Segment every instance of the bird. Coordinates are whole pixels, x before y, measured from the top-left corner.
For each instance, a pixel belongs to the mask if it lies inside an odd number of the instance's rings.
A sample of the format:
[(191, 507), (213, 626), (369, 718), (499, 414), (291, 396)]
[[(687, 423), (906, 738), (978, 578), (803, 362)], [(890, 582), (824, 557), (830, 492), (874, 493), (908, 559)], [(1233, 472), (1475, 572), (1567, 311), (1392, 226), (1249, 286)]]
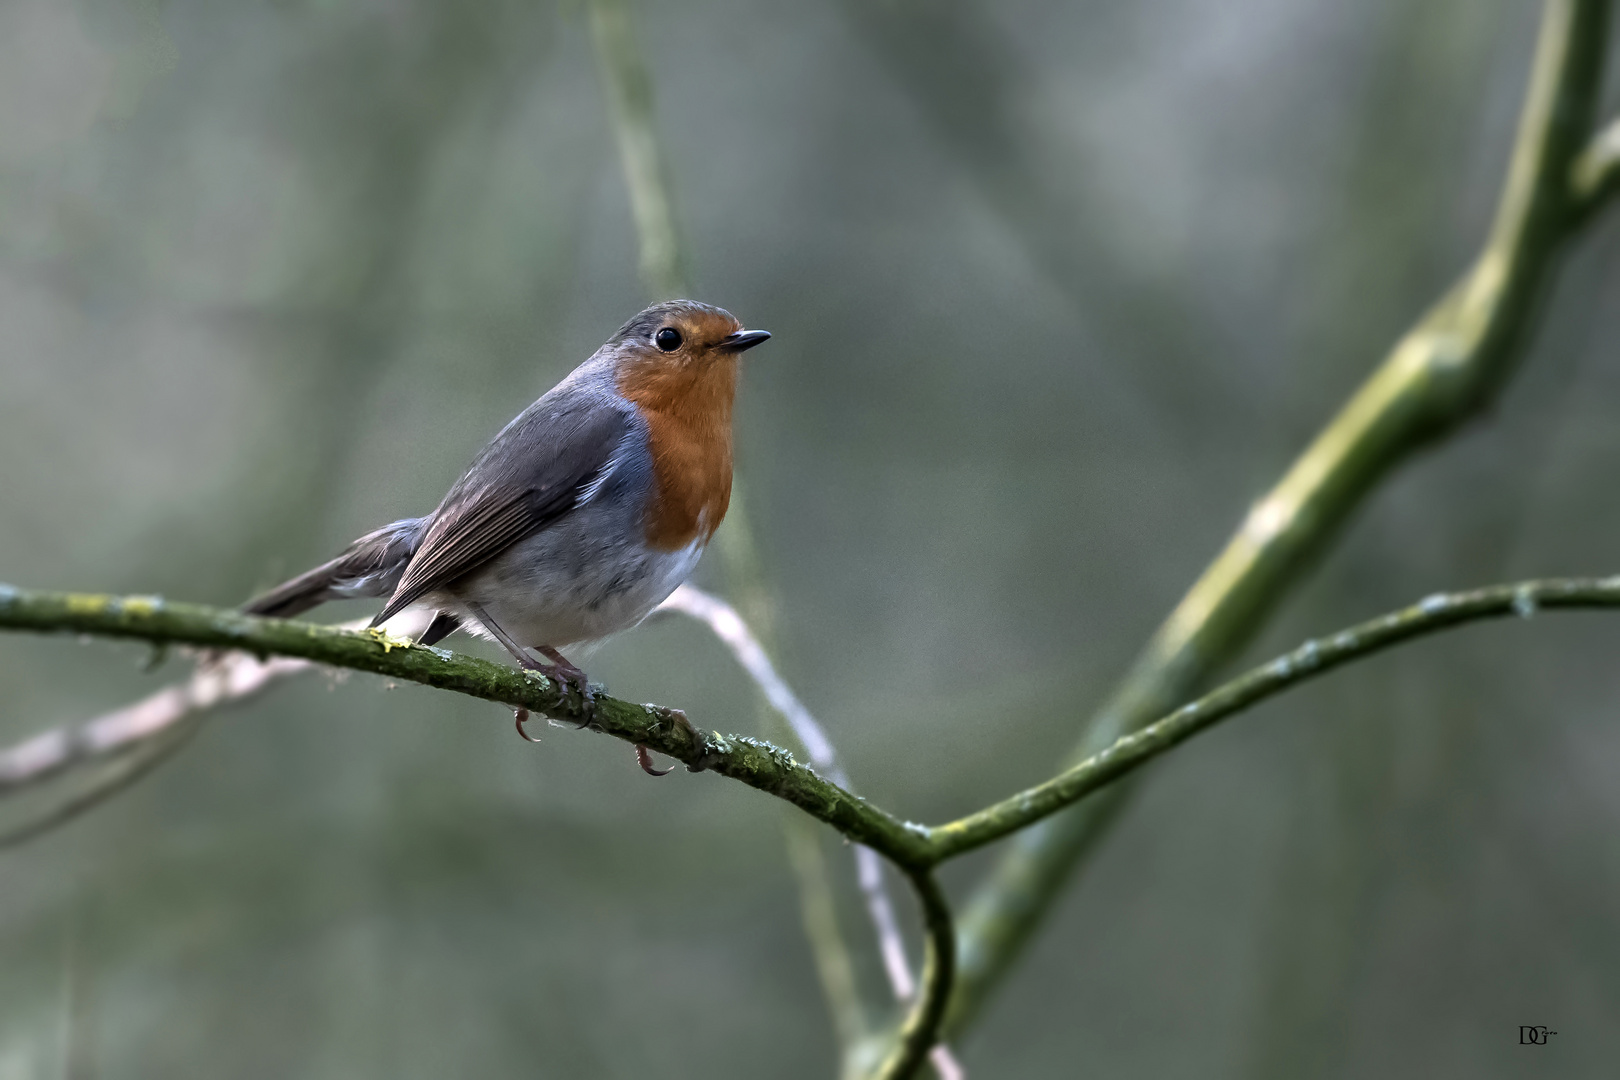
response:
[[(254, 598), (242, 608), (248, 614), (289, 619), (331, 599), (388, 598), (371, 622), (373, 629), (409, 610), (423, 626), (417, 643), (431, 645), (458, 629), (495, 641), (525, 669), (539, 671), (578, 695), (588, 725), (593, 692), (586, 676), (560, 650), (607, 637), (638, 624), (691, 574), (729, 507), (733, 473), (732, 414), (740, 355), (772, 337), (768, 331), (746, 329), (729, 311), (689, 299), (653, 304), (629, 320), (592, 355), (496, 434), (428, 516), (397, 520), (359, 538), (334, 558)], [(525, 739), (526, 711), (519, 709), (515, 726)], [(653, 773), (645, 747), (637, 747), (641, 766)]]

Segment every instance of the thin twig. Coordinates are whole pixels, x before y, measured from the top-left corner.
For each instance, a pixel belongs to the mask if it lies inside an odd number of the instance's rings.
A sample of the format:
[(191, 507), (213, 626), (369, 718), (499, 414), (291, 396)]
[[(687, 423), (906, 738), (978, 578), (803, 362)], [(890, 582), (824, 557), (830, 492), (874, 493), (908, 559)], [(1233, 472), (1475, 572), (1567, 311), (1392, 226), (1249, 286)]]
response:
[[(657, 610), (678, 612), (704, 623), (727, 648), (803, 745), (812, 763), (843, 789), (854, 790), (823, 727), (775, 669), (767, 651), (738, 612), (722, 599), (690, 585), (681, 585)], [(892, 900), (885, 884), (881, 859), (869, 846), (855, 844), (856, 877), (878, 940), (881, 959), (894, 997), (901, 1004), (911, 1001), (917, 990)], [(967, 1075), (948, 1047), (940, 1043), (930, 1054), (942, 1080), (960, 1080)], [(826, 942), (842, 951), (842, 941)], [(827, 927), (817, 925), (823, 936)]]
[(894, 1048), (875, 1074), (876, 1080), (909, 1080), (931, 1054), (946, 1061), (948, 1069), (955, 1069), (960, 1076), (960, 1067), (948, 1053), (940, 1055), (939, 1035), (955, 974), (956, 933), (947, 901), (932, 873), (928, 871), (910, 871), (907, 876), (922, 904), (927, 941), (921, 992), (902, 1025)]
[(310, 661), (280, 657), (261, 659), (242, 653), (230, 653), (200, 667), (188, 681), (167, 687), (138, 702), (73, 727), (54, 728), (0, 751), (0, 799), (57, 777), (63, 772), (126, 754), (165, 736), (187, 719), (227, 704), (254, 696), (279, 679), (313, 669)]
[[(0, 799), (11, 797), (70, 772), (105, 763), (108, 768), (66, 799), (9, 827), (0, 834), (0, 848), (21, 844), (68, 823), (131, 786), (173, 756), (199, 730), (212, 710), (253, 697), (286, 677), (316, 670), (318, 666), (306, 660), (283, 657), (260, 658), (244, 653), (234, 652), (204, 656), (190, 679), (164, 688), (140, 701), (75, 726), (51, 729), (0, 751)], [(364, 628), (365, 620), (340, 625), (353, 630)]]
[[(778, 673), (760, 642), (734, 608), (720, 598), (689, 585), (681, 585), (657, 610), (679, 612), (705, 624), (726, 647), (797, 737), (812, 764), (836, 784), (848, 791), (854, 790), (823, 727)], [(883, 880), (880, 859), (868, 848), (856, 844), (857, 878), (878, 936), (883, 963), (896, 1000), (909, 1001), (916, 988), (891, 899)]]
[(78, 818), (139, 781), (188, 743), (203, 725), (205, 713), (193, 713), (158, 731), (141, 737), (140, 741), (126, 746), (120, 756), (110, 762), (103, 773), (64, 800), (0, 831), (0, 849), (16, 846), (43, 835)]
[[(306, 660), (283, 657), (261, 658), (236, 652), (206, 656), (188, 681), (166, 687), (142, 700), (76, 726), (53, 728), (0, 751), (0, 799), (10, 798), (68, 772), (108, 763), (107, 769), (67, 799), (0, 831), (0, 848), (19, 844), (67, 823), (124, 790), (167, 760), (195, 734), (212, 710), (254, 697), (282, 678), (315, 670), (318, 666)], [(358, 630), (366, 624), (362, 620), (341, 625)]]
[(1279, 693), (1336, 668), (1404, 642), (1468, 622), (1514, 616), (1527, 619), (1542, 610), (1607, 608), (1620, 605), (1620, 576), (1598, 579), (1535, 580), (1428, 597), (1412, 606), (1370, 620), (1325, 637), (1309, 640), (1294, 650), (1241, 675), (1160, 720), (1130, 734), (1050, 780), (961, 819), (929, 829), (936, 856), (942, 861), (1000, 839), (1077, 801), (1138, 768), (1196, 734)]

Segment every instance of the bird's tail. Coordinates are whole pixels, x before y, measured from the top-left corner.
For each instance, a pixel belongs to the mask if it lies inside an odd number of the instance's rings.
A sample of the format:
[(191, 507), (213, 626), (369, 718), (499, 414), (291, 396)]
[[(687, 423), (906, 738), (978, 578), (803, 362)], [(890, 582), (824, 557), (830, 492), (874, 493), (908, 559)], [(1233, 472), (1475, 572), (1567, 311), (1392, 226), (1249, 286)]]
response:
[(426, 519), (418, 518), (398, 521), (359, 538), (337, 557), (288, 581), (250, 601), (242, 610), (249, 614), (289, 619), (320, 604), (337, 599), (363, 597), (385, 597), (391, 595), (418, 547), (426, 527)]

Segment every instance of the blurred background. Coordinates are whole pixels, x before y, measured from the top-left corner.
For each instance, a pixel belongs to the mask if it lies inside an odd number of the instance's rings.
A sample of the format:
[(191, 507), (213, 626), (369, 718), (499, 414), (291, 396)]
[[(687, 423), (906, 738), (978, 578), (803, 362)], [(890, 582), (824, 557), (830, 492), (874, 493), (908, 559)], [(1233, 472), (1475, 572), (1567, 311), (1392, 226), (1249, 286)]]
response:
[[(1499, 185), (1535, 37), (1536, 5), (1499, 0), (760, 3), (640, 1), (631, 9), (654, 88), (695, 293), (777, 336), (748, 360), (738, 406), (738, 467), (776, 616), (780, 667), (833, 734), (862, 793), (917, 821), (953, 817), (1049, 774), (1152, 630), (1270, 482), (1477, 249)], [(634, 229), (584, 10), (516, 0), (3, 0), (0, 20), (0, 579), (28, 587), (141, 592), (230, 606), (395, 517), (425, 513), (488, 437), (644, 304)], [(829, 1077), (838, 1066), (782, 840), (783, 807), (709, 775), (646, 779), (620, 742), (551, 728), (522, 744), (505, 709), (360, 676), (304, 678), (219, 716), (173, 761), (87, 818), (0, 856), (0, 1077)], [(1620, 1059), (1620, 743), (1613, 615), (1554, 615), (1452, 633), (1328, 677), (1197, 740), (1157, 766), (958, 1053), (973, 1077), (1599, 1076)], [(1489, 416), (1395, 475), (1249, 650), (1253, 659), (1435, 590), (1526, 576), (1620, 571), (1619, 430), (1620, 224), (1613, 212), (1575, 243), (1521, 372)], [(7, 635), (0, 643), (0, 742), (96, 715), (183, 675), (182, 661), (146, 674), (147, 649)], [(620, 697), (670, 703), (721, 731), (762, 732), (752, 688), (704, 629), (673, 619), (622, 635), (586, 665)], [(877, 1002), (883, 986), (839, 844), (828, 842), (863, 983)], [(945, 884), (962, 897), (989, 859), (952, 864)], [(1516, 1045), (1521, 1023), (1559, 1031), (1544, 1048)], [(725, 588), (712, 554), (697, 581)]]

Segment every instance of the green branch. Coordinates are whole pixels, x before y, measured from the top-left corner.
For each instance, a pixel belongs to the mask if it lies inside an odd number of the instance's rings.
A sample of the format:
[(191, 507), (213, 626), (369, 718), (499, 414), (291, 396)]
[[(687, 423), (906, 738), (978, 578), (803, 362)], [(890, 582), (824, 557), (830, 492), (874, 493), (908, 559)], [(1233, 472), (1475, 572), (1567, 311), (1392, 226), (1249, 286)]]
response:
[(875, 1080), (904, 1080), (916, 1074), (923, 1062), (937, 1045), (955, 974), (955, 928), (946, 899), (933, 875), (926, 871), (909, 871), (908, 877), (922, 905), (927, 946), (919, 992), (901, 1028), (899, 1036), (889, 1056), (874, 1074)]
[(1436, 594), (1412, 606), (1354, 626), (1329, 636), (1308, 641), (1294, 650), (1225, 683), (1212, 692), (1112, 744), (1050, 780), (961, 819), (930, 829), (930, 853), (935, 859), (946, 860), (1014, 833), (1068, 806), (1129, 773), (1209, 727), (1302, 682), (1395, 645), (1463, 623), (1510, 616), (1526, 618), (1543, 609), (1620, 607), (1620, 576), (1598, 579), (1554, 579), (1495, 586), (1451, 594)]
[[(1506, 616), (1529, 617), (1542, 610), (1620, 608), (1620, 576), (1603, 578), (1535, 580), (1428, 597), (1417, 604), (1306, 643), (1131, 734), (1046, 782), (957, 820), (931, 828), (902, 821), (829, 782), (779, 748), (745, 737), (713, 734), (694, 728), (678, 710), (598, 696), (588, 726), (625, 741), (647, 745), (700, 771), (717, 772), (784, 800), (901, 865), (922, 903), (928, 946), (920, 992), (876, 1076), (889, 1080), (911, 1076), (939, 1041), (957, 970), (957, 942), (948, 905), (930, 870), (938, 864), (1041, 822), (1180, 744), (1193, 735), (1306, 680), (1406, 641), (1461, 624)], [(567, 719), (585, 720), (576, 698), (544, 676), (414, 643), (385, 634), (243, 615), (237, 612), (148, 598), (28, 591), (0, 585), (0, 629), (83, 634), (289, 657), (391, 677)]]
[[(1480, 411), (1512, 372), (1564, 242), (1616, 184), (1592, 179), (1588, 200), (1576, 204), (1571, 190), (1580, 184), (1574, 164), (1590, 137), (1607, 38), (1608, 4), (1602, 0), (1549, 0), (1507, 178), (1488, 241), (1469, 271), (1410, 332), (1248, 516), (1236, 534), (1163, 624), (1117, 691), (1091, 723), (1074, 756), (1083, 760), (1186, 701), (1237, 654), (1369, 495), (1394, 468)], [(1124, 789), (1118, 788), (1075, 811), (1026, 829), (980, 887), (961, 916), (959, 981), (945, 1032), (961, 1031), (1008, 967), (1070, 876), (1112, 822)], [(1592, 177), (1613, 177), (1612, 153), (1609, 166), (1593, 170)]]
[(295, 657), (399, 679), (576, 722), (589, 719), (591, 728), (634, 744), (641, 744), (684, 763), (690, 770), (715, 772), (781, 798), (909, 869), (929, 865), (924, 829), (889, 816), (819, 776), (783, 749), (756, 739), (701, 731), (676, 710), (654, 705), (640, 705), (601, 695), (587, 717), (576, 696), (544, 676), (396, 638), (381, 631), (353, 631), (303, 622), (252, 617), (237, 612), (152, 598), (30, 591), (0, 585), (0, 628), (48, 633), (63, 632)]
[[(1114, 743), (1049, 780), (957, 820), (933, 827), (902, 821), (823, 778), (779, 748), (745, 737), (706, 733), (692, 726), (678, 710), (598, 696), (589, 727), (629, 742), (647, 745), (698, 770), (719, 773), (781, 798), (854, 840), (884, 853), (916, 880), (940, 863), (1034, 825), (1127, 774), (1207, 728), (1303, 682), (1406, 641), (1466, 623), (1512, 616), (1527, 618), (1543, 610), (1620, 608), (1620, 575), (1601, 578), (1542, 579), (1432, 595), (1412, 605), (1316, 639), (1232, 679), (1207, 694)], [(0, 585), (0, 629), (87, 634), (284, 656), (396, 678), (575, 721), (585, 718), (576, 700), (545, 676), (371, 632), (259, 617), (151, 597), (123, 597), (27, 591)]]
[[(823, 778), (779, 748), (745, 737), (706, 733), (692, 726), (678, 710), (598, 696), (589, 727), (629, 742), (643, 744), (686, 763), (692, 771), (714, 771), (781, 798), (854, 840), (878, 850), (904, 869), (915, 884), (938, 864), (1027, 828), (1077, 802), (1211, 726), (1299, 684), (1404, 642), (1466, 623), (1512, 616), (1528, 618), (1543, 610), (1620, 608), (1620, 574), (1611, 577), (1542, 579), (1432, 595), (1412, 605), (1305, 643), (1224, 683), (1211, 692), (1115, 742), (1049, 780), (957, 820), (933, 827), (902, 821)], [(0, 584), (0, 629), (88, 634), (284, 656), (396, 678), (575, 721), (585, 719), (576, 700), (545, 676), (372, 632), (254, 616), (155, 598), (26, 591)], [(933, 902), (919, 892), (926, 913)]]

